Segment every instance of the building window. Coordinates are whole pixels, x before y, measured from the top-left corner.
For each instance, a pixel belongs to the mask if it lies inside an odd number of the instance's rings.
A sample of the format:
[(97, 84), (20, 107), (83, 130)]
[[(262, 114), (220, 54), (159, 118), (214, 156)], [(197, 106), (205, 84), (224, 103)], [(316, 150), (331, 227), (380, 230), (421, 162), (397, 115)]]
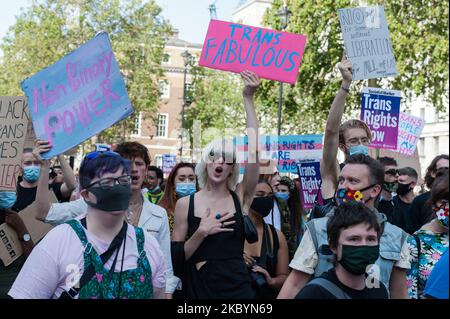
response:
[(165, 81), (159, 81), (159, 90), (162, 99), (169, 99), (170, 97), (170, 84)]
[(133, 122), (133, 127), (131, 133), (131, 135), (136, 136), (141, 136), (142, 118), (142, 114), (140, 111), (139, 114), (133, 114), (132, 118)]
[(169, 53), (164, 53), (162, 59), (162, 64), (167, 65), (171, 63), (171, 54)]
[(162, 114), (159, 114), (158, 116), (157, 123), (156, 136), (158, 137), (162, 137), (167, 138), (168, 124), (168, 114), (166, 113)]
[(433, 137), (434, 143), (434, 154), (436, 154), (436, 155), (440, 153), (439, 150), (439, 136), (435, 136)]
[(162, 168), (162, 164), (163, 160), (162, 159), (162, 155), (155, 155), (154, 159), (155, 161), (155, 166), (160, 167), (158, 168)]
[(426, 108), (422, 107), (420, 109), (420, 118), (422, 118), (426, 123), (425, 114), (425, 109)]
[(424, 153), (425, 151), (425, 138), (421, 137), (423, 138), (419, 138), (418, 149), (419, 155), (426, 154)]

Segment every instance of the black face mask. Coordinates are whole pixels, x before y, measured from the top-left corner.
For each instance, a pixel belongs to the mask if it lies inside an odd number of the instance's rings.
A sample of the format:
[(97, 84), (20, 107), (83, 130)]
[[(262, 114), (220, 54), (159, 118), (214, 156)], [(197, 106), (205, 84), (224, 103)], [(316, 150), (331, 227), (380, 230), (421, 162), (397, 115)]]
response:
[(398, 183), (398, 187), (396, 193), (401, 196), (405, 195), (412, 190), (410, 187), (412, 183), (406, 184)]
[(263, 217), (263, 218), (269, 215), (273, 208), (274, 204), (273, 197), (271, 196), (268, 196), (264, 197), (258, 197), (254, 198), (250, 208), (257, 213)]
[(97, 203), (93, 203), (85, 200), (88, 205), (92, 207), (100, 210), (109, 212), (112, 211), (123, 211), (128, 209), (130, 201), (132, 194), (131, 185), (123, 185), (117, 184), (109, 188), (92, 187), (87, 190), (96, 196), (97, 200)]

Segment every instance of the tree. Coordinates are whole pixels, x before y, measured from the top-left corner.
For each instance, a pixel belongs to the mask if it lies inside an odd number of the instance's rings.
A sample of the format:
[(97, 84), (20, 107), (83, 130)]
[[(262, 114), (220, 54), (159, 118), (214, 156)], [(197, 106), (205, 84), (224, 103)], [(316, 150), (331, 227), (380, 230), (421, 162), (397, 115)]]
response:
[(62, 58), (65, 55), (93, 37), (101, 30), (107, 31), (111, 40), (114, 53), (125, 81), (130, 99), (135, 111), (133, 116), (100, 133), (97, 137), (99, 142), (118, 142), (126, 138), (127, 134), (134, 125), (134, 118), (141, 112), (148, 114), (156, 114), (159, 98), (158, 80), (164, 76), (161, 66), (166, 41), (172, 32), (171, 26), (160, 16), (161, 10), (154, 1), (132, 0), (128, 1), (112, 0), (44, 0), (42, 1), (33, 1), (30, 7), (22, 11), (2, 42), (3, 57), (0, 63), (0, 95), (22, 95), (20, 81)]

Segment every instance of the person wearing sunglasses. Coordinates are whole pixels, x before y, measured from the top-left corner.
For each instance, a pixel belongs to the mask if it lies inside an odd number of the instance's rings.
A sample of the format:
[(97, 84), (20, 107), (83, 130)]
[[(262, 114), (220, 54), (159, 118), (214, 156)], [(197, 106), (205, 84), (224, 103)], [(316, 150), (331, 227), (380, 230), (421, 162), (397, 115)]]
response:
[[(411, 268), (407, 274), (407, 283), (409, 296), (413, 299), (422, 299), (426, 297), (425, 288), (430, 275), (437, 263), (448, 250), (449, 244), (449, 178), (448, 171), (441, 176), (437, 177), (433, 183), (431, 189), (430, 197), (428, 204), (432, 207), (433, 213), (428, 222), (407, 239), (411, 253)], [(448, 267), (443, 271), (447, 271), (447, 279), (449, 270)]]
[(392, 223), (394, 219), (394, 212), (393, 214), (394, 207), (393, 198), (396, 193), (398, 186), (398, 175), (397, 162), (394, 158), (388, 157), (381, 157), (377, 159), (383, 167), (384, 171), (384, 182), (382, 186), (382, 190), (379, 203), (377, 207), (378, 211), (386, 215), (388, 222)]
[(165, 259), (156, 239), (138, 227), (126, 223), (126, 216), (132, 195), (131, 161), (124, 159), (118, 153), (106, 152), (101, 154), (89, 154), (83, 161), (80, 168), (80, 193), (87, 206), (83, 214), (72, 220), (51, 230), (33, 250), (9, 292), (10, 296), (17, 299), (138, 299), (164, 298), (165, 286)]
[(243, 93), (246, 116), (247, 132), (249, 136), (249, 160), (246, 165), (242, 182), (237, 186), (239, 175), (240, 165), (236, 161), (233, 142), (225, 139), (212, 142), (205, 147), (201, 156), (201, 160), (196, 167), (196, 173), (201, 190), (192, 195), (181, 198), (177, 201), (174, 214), (174, 227), (172, 235), (172, 251), (174, 262), (175, 274), (182, 278), (183, 293), (186, 299), (246, 299), (255, 297), (251, 285), (251, 279), (243, 258), (246, 225), (249, 226), (247, 213), (253, 199), (253, 195), (259, 174), (259, 165), (256, 142), (258, 134), (258, 123), (254, 105), (254, 95), (260, 83), (258, 76), (254, 72), (245, 71), (241, 73), (244, 82), (244, 88)]
[[(115, 146), (114, 152), (109, 151), (105, 152), (95, 152), (89, 153), (86, 157), (87, 161), (102, 154), (119, 155), (131, 161), (131, 187), (132, 193), (126, 216), (127, 221), (132, 225), (141, 227), (145, 232), (154, 236), (157, 240), (164, 254), (167, 269), (166, 274), (166, 297), (171, 298), (177, 286), (179, 286), (180, 280), (173, 275), (172, 262), (170, 248), (170, 232), (167, 214), (165, 209), (146, 200), (142, 194), (142, 185), (145, 179), (147, 167), (150, 163), (150, 159), (147, 148), (143, 145), (137, 142), (123, 142)], [(52, 225), (58, 225), (80, 216), (87, 209), (87, 204), (83, 198), (67, 203), (58, 203), (50, 205), (48, 199), (44, 196), (38, 197), (42, 208), (36, 212), (36, 218)]]

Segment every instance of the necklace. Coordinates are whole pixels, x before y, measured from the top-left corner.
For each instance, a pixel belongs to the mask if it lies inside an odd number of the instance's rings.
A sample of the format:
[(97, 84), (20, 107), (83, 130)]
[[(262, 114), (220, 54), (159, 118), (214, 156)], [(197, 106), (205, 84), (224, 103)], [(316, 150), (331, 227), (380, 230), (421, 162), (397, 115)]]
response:
[(134, 203), (132, 204), (130, 203), (128, 212), (126, 216), (127, 222), (136, 227), (138, 224), (140, 216), (142, 211), (143, 205), (143, 199), (141, 196), (138, 203)]

